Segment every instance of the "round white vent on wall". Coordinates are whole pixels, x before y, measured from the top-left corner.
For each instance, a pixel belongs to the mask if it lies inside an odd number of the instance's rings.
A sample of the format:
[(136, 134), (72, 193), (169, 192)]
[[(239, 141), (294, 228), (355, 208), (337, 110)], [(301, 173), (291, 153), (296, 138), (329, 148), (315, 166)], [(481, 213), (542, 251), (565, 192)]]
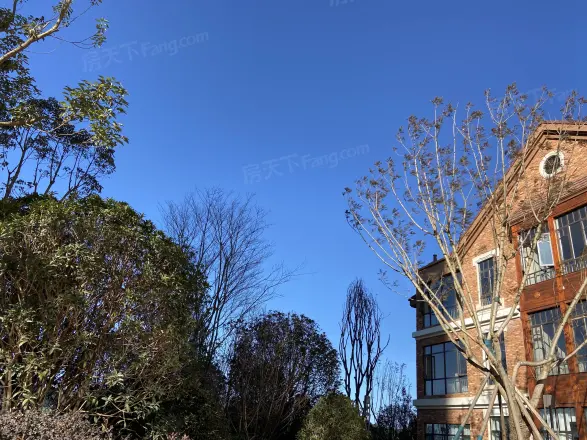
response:
[(542, 160), (540, 164), (540, 173), (544, 178), (548, 178), (553, 176), (562, 170), (564, 165), (564, 157), (562, 152), (558, 151), (554, 151), (547, 154)]

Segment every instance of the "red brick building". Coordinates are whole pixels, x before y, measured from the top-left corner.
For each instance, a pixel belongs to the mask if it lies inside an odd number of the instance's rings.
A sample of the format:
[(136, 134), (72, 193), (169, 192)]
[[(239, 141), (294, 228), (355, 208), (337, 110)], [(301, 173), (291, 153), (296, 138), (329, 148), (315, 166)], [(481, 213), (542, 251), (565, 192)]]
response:
[[(519, 360), (541, 360), (557, 325), (582, 280), (587, 276), (587, 129), (570, 127), (570, 137), (562, 145), (554, 123), (539, 126), (528, 153), (511, 229), (513, 251), (516, 252), (515, 264), (508, 264), (504, 278), (496, 325), (503, 321), (511, 309), (514, 295), (522, 280), (522, 258), (532, 260), (532, 272), (528, 273), (519, 306), (504, 333), (502, 349), (508, 373)], [(428, 306), (415, 295), (409, 302), (416, 310), (416, 330), (412, 335), (416, 339), (417, 379), (417, 398), (414, 403), (418, 411), (418, 440), (450, 440), (482, 383), (482, 373), (467, 363), (446, 336)], [(550, 373), (545, 384), (546, 399), (541, 399), (540, 411), (561, 439), (587, 439), (587, 348), (583, 348), (565, 364)], [(483, 208), (465, 234), (466, 242), (461, 248), (464, 268), (460, 276), (478, 291), (477, 315), (482, 325), (488, 327), (488, 307), (492, 300), (484, 291), (485, 282), (492, 277), (495, 266), (496, 251), (488, 220), (491, 215)], [(524, 211), (531, 200), (540, 200), (541, 182), (563, 169), (568, 182), (557, 205), (549, 217), (535, 253), (530, 256), (520, 237), (527, 237), (536, 225)], [(579, 303), (559, 340), (557, 351), (563, 358), (587, 338), (587, 300)], [(489, 395), (494, 385), (487, 384), (478, 402), (465, 432), (464, 439), (478, 438), (488, 407)], [(447, 273), (444, 260), (434, 258), (433, 262), (422, 268), (421, 273), (431, 280), (443, 278)], [(500, 439), (499, 405), (494, 405), (484, 435), (484, 439)], [(518, 387), (530, 396), (536, 384), (532, 369), (521, 368), (517, 382)], [(456, 305), (454, 297), (449, 294), (442, 300), (447, 310)], [(507, 417), (507, 407), (502, 404), (501, 411)]]

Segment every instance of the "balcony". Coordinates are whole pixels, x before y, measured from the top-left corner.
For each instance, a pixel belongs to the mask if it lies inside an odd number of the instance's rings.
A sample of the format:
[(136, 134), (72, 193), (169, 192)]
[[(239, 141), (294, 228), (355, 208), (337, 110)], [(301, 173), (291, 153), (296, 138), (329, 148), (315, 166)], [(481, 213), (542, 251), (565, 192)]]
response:
[(537, 271), (527, 275), (525, 283), (525, 286), (528, 286), (552, 279), (555, 277), (556, 273), (554, 266), (547, 266), (549, 267), (544, 267)]
[(561, 274), (565, 275), (582, 270), (587, 268), (587, 256), (583, 255), (576, 258), (566, 260), (562, 262), (560, 266)]

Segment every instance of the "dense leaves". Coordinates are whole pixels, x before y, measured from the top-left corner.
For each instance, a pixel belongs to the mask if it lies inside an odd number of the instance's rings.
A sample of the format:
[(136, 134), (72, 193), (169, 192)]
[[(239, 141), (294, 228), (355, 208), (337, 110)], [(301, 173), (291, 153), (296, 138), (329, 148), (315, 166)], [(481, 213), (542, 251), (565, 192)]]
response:
[[(64, 86), (62, 100), (44, 97), (36, 85), (35, 75), (29, 69), (29, 47), (57, 34), (75, 22), (72, 0), (56, 1), (52, 11), (46, 11), (49, 18), (24, 15), (25, 1), (13, 0), (11, 7), (0, 7), (0, 168), (2, 197), (7, 198), (33, 193), (61, 193), (63, 198), (77, 192), (83, 195), (101, 191), (98, 178), (114, 171), (114, 149), (127, 142), (119, 118), (127, 109), (126, 90), (114, 78), (100, 77), (95, 80), (83, 80), (77, 85)], [(103, 43), (107, 21), (99, 20), (94, 35), (78, 45), (85, 45), (88, 40), (91, 46)], [(101, 1), (89, 0), (89, 7), (97, 6)]]
[(111, 433), (104, 432), (98, 427), (92, 424), (84, 414), (77, 412), (71, 412), (64, 414), (57, 414), (52, 412), (34, 411), (20, 412), (12, 412), (7, 414), (3, 414), (0, 418), (0, 440), (24, 439), (29, 440), (108, 440), (112, 438)]
[(298, 440), (369, 440), (370, 437), (365, 425), (365, 421), (359, 414), (358, 410), (347, 397), (339, 394), (331, 394), (322, 398), (310, 412), (298, 436)]
[(7, 198), (30, 193), (44, 194), (61, 193), (61, 199), (73, 195), (83, 196), (102, 190), (100, 179), (114, 171), (114, 147), (97, 144), (88, 130), (78, 128), (64, 119), (62, 106), (54, 98), (45, 100), (39, 99), (30, 100), (44, 117), (31, 127), (0, 127), (0, 171), (4, 175), (0, 185), (0, 197)]
[(0, 224), (0, 375), (3, 384), (2, 405), (3, 410), (37, 408), (47, 406), (60, 410), (84, 409), (121, 429), (131, 420), (143, 418), (157, 410), (159, 397), (171, 394), (181, 383), (181, 366), (190, 352), (189, 337), (194, 327), (193, 316), (198, 310), (205, 287), (203, 279), (182, 250), (126, 204), (93, 196), (85, 199), (60, 203), (50, 198), (27, 198), (5, 203)]
[(229, 404), (232, 427), (241, 438), (268, 440), (282, 438), (288, 435), (295, 424), (321, 396), (338, 387), (339, 381), (339, 369), (336, 352), (327, 338), (319, 329), (316, 323), (307, 317), (294, 314), (285, 314), (276, 312), (260, 317), (239, 330), (230, 366), (229, 387)]

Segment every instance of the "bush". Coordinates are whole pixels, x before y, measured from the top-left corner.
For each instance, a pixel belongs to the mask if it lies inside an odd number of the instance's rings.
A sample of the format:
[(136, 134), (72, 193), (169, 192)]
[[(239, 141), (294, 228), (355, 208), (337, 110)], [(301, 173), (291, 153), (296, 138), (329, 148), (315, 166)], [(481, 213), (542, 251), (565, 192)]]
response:
[(298, 435), (298, 440), (369, 440), (369, 434), (365, 426), (365, 421), (360, 416), (357, 409), (348, 398), (339, 394), (332, 394), (323, 397), (309, 413), (305, 421), (302, 429)]
[(189, 339), (200, 324), (195, 317), (200, 315), (206, 286), (204, 277), (190, 261), (190, 256), (141, 215), (124, 203), (95, 196), (58, 202), (53, 197), (32, 197), (0, 202), (0, 341), (0, 379), (3, 384), (0, 397), (4, 409), (24, 411), (48, 407), (60, 413), (82, 409), (100, 418), (105, 426), (114, 426), (121, 435), (132, 434), (143, 438), (150, 428), (142, 422), (156, 412), (163, 398), (176, 395), (183, 387), (182, 367), (196, 354)]
[(16, 439), (31, 440), (104, 440), (113, 438), (109, 433), (103, 433), (98, 426), (91, 424), (85, 415), (75, 412), (60, 414), (49, 412), (34, 411), (18, 412), (5, 412), (0, 415), (0, 440), (12, 440)]

